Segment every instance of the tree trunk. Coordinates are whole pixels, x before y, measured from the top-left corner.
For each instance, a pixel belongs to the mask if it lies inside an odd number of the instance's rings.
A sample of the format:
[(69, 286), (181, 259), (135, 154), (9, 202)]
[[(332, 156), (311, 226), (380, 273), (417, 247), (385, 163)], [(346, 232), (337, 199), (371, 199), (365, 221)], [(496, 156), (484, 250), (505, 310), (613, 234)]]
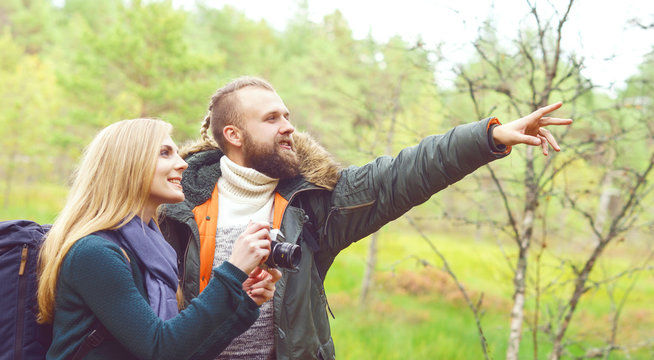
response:
[[(605, 175), (601, 185), (602, 191), (600, 196), (597, 214), (595, 218), (596, 227), (599, 231), (603, 230), (607, 218), (610, 214), (612, 200), (620, 193), (613, 185), (613, 181), (615, 176), (615, 171), (609, 171)], [(595, 243), (595, 246), (598, 246), (601, 240), (596, 234), (594, 239)]]
[(538, 188), (535, 181), (534, 162), (533, 164), (534, 152), (532, 146), (526, 149), (526, 161), (527, 161), (525, 181), (525, 208), (522, 229), (517, 240), (519, 251), (517, 263), (514, 276), (514, 286), (513, 305), (510, 317), (510, 331), (509, 335), (506, 360), (517, 360), (520, 346), (522, 331), (522, 325), (524, 317), (524, 310), (526, 295), (526, 284), (528, 265), (528, 255), (534, 226), (535, 212), (538, 205)]
[(526, 294), (526, 280), (527, 274), (529, 245), (533, 226), (533, 217), (534, 211), (532, 210), (525, 214), (525, 219), (524, 224), (529, 227), (529, 234), (523, 234), (519, 248), (519, 255), (514, 278), (514, 286), (513, 305), (510, 317), (510, 331), (506, 358), (509, 360), (517, 360), (522, 332), (522, 325), (524, 317), (524, 309)]
[(360, 305), (365, 307), (366, 306), (369, 295), (374, 284), (374, 276), (376, 263), (377, 247), (377, 243), (379, 231), (372, 234), (371, 241), (369, 246), (367, 259), (365, 271), (362, 286), (360, 297)]
[[(377, 241), (380, 229), (378, 231), (372, 234), (371, 242), (369, 246), (368, 257), (365, 271), (363, 281), (360, 299), (360, 304), (363, 306), (366, 302), (370, 291), (374, 283), (374, 276), (377, 259)], [(391, 113), (389, 128), (386, 134), (385, 145), (385, 155), (392, 155), (392, 147), (395, 131), (395, 126), (397, 121), (397, 117), (401, 110), (400, 97), (404, 76), (403, 74), (398, 81), (397, 85), (394, 89), (393, 98), (393, 107)]]

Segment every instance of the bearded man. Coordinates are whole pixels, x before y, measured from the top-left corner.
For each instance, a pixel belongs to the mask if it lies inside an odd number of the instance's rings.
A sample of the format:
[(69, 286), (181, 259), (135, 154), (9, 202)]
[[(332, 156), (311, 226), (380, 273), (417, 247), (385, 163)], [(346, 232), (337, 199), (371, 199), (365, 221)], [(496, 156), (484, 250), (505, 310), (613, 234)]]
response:
[[(560, 107), (561, 103), (546, 106), (525, 117), (503, 125), (494, 117), (456, 127), (443, 135), (429, 136), (416, 145), (402, 150), (395, 158), (380, 157), (364, 166), (341, 168), (322, 147), (306, 135), (295, 132), (287, 107), (271, 85), (261, 78), (241, 77), (220, 88), (212, 97), (199, 142), (181, 150), (188, 164), (182, 182), (186, 201), (166, 206), (161, 223), (162, 232), (177, 252), (182, 276), (182, 287), (187, 303), (199, 294), (210, 279), (212, 267), (219, 265), (229, 257), (235, 238), (253, 221), (270, 223), (273, 228), (280, 228), (287, 241), (301, 246), (302, 257), (297, 271), (283, 270), (273, 299), (262, 306), (259, 318), (251, 328), (233, 341), (221, 355), (221, 359), (335, 359), (335, 354), (327, 313), (328, 306), (323, 284), (326, 273), (339, 252), (354, 242), (365, 237), (483, 165), (508, 155), (512, 145), (523, 144), (541, 147), (546, 156), (549, 144), (558, 152), (559, 146), (545, 125), (569, 125), (571, 120), (544, 116)], [(228, 322), (217, 326), (231, 326)]]

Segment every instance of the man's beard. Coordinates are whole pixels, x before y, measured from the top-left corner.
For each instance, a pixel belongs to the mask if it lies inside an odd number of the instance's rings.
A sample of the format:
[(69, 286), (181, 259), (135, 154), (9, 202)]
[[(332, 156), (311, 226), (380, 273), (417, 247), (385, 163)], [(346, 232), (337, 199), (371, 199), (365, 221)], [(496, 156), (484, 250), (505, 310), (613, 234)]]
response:
[(280, 146), (277, 137), (273, 144), (267, 146), (256, 143), (248, 133), (244, 133), (243, 140), (243, 149), (248, 168), (252, 168), (265, 175), (277, 179), (286, 179), (294, 177), (299, 174), (299, 166), (300, 162), (295, 152), (283, 150)]

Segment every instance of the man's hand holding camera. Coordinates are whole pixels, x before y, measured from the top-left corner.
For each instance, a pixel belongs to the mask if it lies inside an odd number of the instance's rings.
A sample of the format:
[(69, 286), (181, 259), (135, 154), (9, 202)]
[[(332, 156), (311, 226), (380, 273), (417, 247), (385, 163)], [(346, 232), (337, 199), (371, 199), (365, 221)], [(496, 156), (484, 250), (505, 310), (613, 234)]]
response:
[(243, 289), (248, 295), (257, 305), (261, 305), (266, 301), (272, 299), (275, 289), (275, 284), (281, 277), (281, 273), (278, 269), (270, 268), (265, 270), (258, 266), (268, 259), (271, 250), (270, 225), (265, 222), (253, 222), (251, 221), (244, 232), (235, 240), (233, 251), (228, 261), (249, 275), (243, 284)]

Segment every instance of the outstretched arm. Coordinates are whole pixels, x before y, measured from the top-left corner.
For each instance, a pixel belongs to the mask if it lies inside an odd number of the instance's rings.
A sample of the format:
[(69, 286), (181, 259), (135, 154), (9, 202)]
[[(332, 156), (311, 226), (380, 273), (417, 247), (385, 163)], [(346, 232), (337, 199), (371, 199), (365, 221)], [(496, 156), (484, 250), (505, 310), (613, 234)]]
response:
[(507, 156), (510, 150), (499, 152), (492, 149), (488, 132), (492, 119), (488, 118), (477, 122), (457, 126), (445, 134), (428, 136), (417, 145), (403, 149), (396, 157), (382, 156), (361, 167), (351, 166), (341, 171), (341, 176), (329, 200), (329, 205), (323, 208), (329, 209), (321, 226), (321, 232), (327, 239), (323, 243), (335, 254), (355, 241), (368, 235), (387, 223), (397, 218), (413, 207), (426, 201), (435, 193), (460, 180), (480, 167), (494, 160)]
[(562, 106), (562, 102), (558, 102), (539, 109), (524, 117), (506, 124), (497, 126), (493, 130), (493, 139), (496, 144), (502, 144), (508, 146), (519, 144), (525, 144), (535, 146), (541, 146), (544, 155), (548, 156), (548, 142), (556, 152), (560, 151), (560, 148), (549, 130), (545, 129), (545, 126), (554, 125), (568, 125), (572, 123), (572, 119), (564, 119), (545, 116), (546, 115)]

